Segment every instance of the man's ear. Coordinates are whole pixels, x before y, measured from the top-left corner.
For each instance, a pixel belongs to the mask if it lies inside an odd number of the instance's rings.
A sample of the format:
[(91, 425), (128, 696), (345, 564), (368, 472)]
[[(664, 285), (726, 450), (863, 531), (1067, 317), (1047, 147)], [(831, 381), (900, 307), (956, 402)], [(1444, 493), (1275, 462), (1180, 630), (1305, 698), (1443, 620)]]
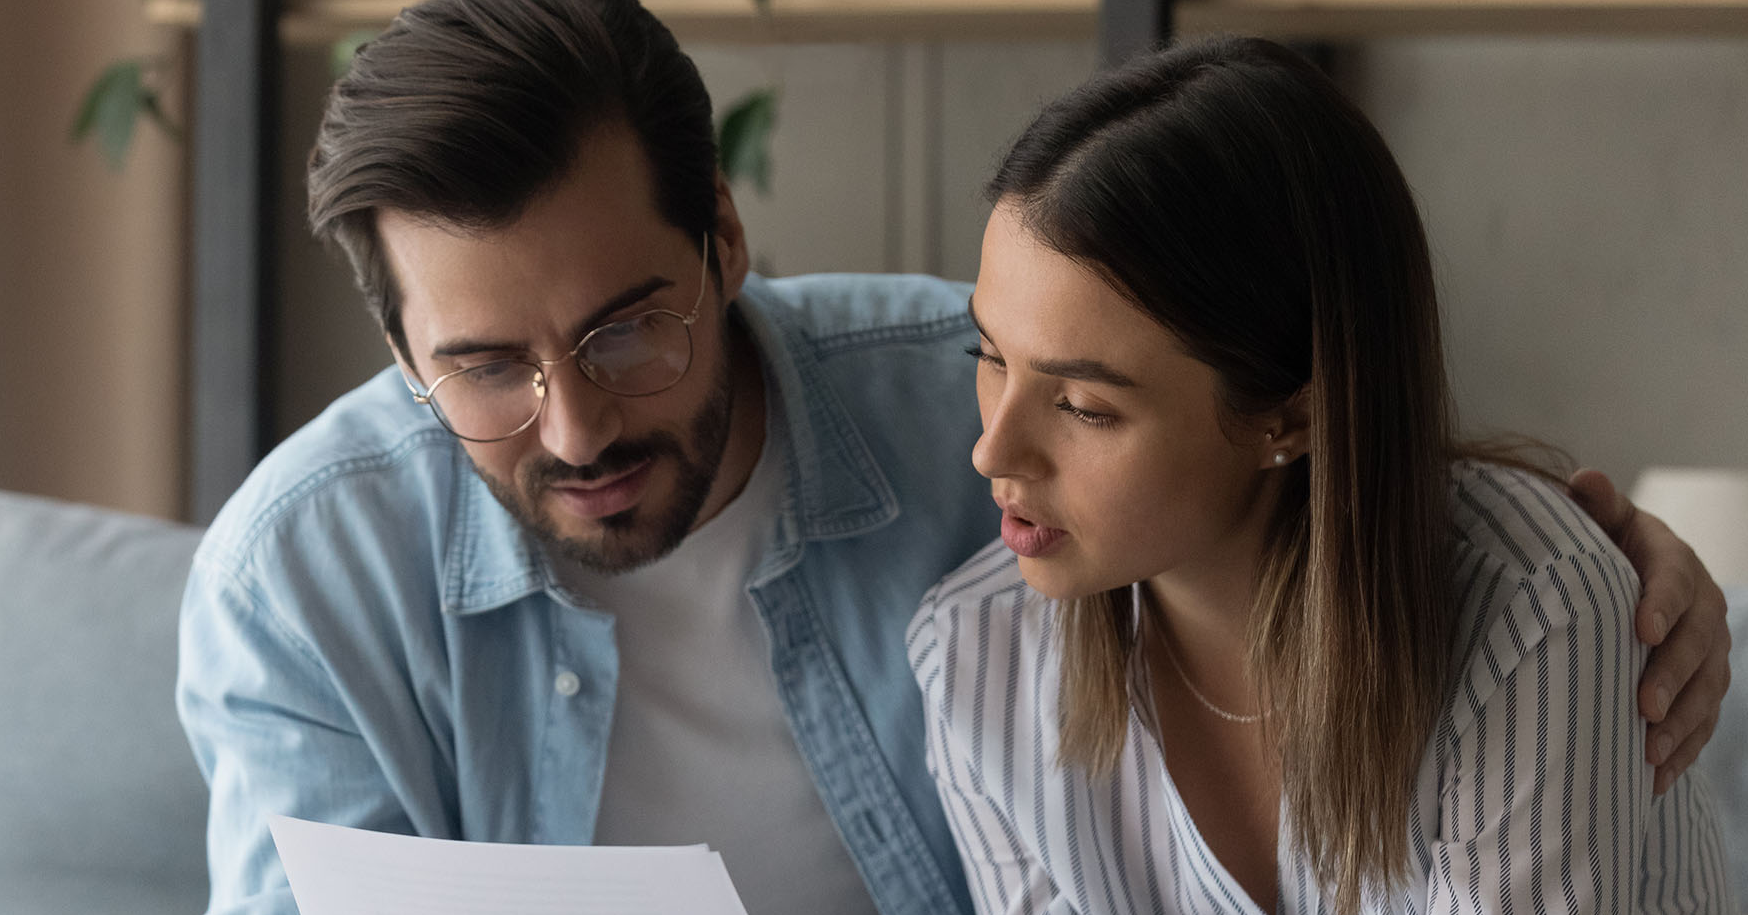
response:
[(1311, 441), (1309, 395), (1307, 388), (1302, 387), (1281, 406), (1263, 418), (1264, 433), (1258, 448), (1258, 467), (1265, 469), (1286, 466), (1304, 456), (1310, 449)]
[(726, 304), (738, 295), (750, 267), (750, 256), (744, 229), (738, 215), (727, 179), (719, 169), (716, 178), (716, 194), (717, 208), (716, 229), (712, 239), (714, 249), (711, 253), (719, 265), (722, 285), (722, 301)]
[(383, 335), (386, 345), (405, 378), (422, 386), (423, 382), (415, 368), (411, 365), (394, 339), (392, 335), (385, 331)]

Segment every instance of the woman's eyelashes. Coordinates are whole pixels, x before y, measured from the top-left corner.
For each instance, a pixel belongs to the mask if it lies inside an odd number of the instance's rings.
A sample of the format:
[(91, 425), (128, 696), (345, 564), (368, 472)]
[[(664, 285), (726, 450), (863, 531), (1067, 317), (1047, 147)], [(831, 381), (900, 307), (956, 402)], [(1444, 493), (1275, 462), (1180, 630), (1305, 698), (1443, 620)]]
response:
[[(1079, 422), (1094, 427), (1106, 427), (1112, 425), (1118, 420), (1113, 414), (1080, 408), (1066, 397), (1062, 397), (1053, 404), (1057, 410)], [(983, 364), (998, 370), (1006, 369), (1006, 362), (1000, 357), (983, 349), (981, 345), (973, 345), (965, 348), (965, 352)]]
[(999, 368), (1005, 367), (1005, 362), (998, 356), (984, 350), (980, 344), (974, 344), (965, 348), (965, 352), (982, 363)]
[(1078, 421), (1094, 427), (1106, 427), (1115, 423), (1117, 419), (1114, 415), (1087, 410), (1076, 406), (1064, 397), (1055, 404), (1057, 409)]

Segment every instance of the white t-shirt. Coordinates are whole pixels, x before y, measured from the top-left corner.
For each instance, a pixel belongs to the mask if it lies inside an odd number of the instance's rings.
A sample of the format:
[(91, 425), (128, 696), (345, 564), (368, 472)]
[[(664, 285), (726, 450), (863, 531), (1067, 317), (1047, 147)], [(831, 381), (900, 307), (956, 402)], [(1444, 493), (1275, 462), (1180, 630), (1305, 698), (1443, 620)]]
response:
[(817, 792), (785, 717), (771, 668), (768, 633), (745, 587), (773, 534), (781, 495), (780, 465), (766, 451), (739, 495), (662, 560), (628, 573), (602, 576), (559, 561), (563, 585), (615, 618), (620, 670), (596, 842), (603, 845), (669, 845), (707, 843), (721, 854), (750, 915), (874, 914), (872, 901)]

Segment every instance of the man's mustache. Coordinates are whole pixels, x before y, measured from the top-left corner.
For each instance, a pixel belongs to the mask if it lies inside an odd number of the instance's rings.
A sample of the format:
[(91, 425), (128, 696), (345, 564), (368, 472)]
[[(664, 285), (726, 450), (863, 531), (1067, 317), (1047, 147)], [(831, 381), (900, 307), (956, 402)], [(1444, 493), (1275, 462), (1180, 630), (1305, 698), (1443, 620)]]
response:
[(677, 439), (668, 433), (654, 433), (642, 439), (613, 442), (591, 463), (580, 466), (572, 465), (551, 457), (544, 458), (532, 468), (528, 479), (538, 487), (567, 482), (589, 482), (621, 473), (655, 457), (670, 455), (684, 459), (685, 455)]

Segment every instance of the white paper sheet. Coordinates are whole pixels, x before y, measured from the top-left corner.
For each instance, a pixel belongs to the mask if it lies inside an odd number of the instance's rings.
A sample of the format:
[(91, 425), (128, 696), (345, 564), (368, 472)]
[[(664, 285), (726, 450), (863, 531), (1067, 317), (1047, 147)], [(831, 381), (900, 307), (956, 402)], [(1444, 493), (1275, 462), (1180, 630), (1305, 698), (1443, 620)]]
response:
[(275, 815), (269, 824), (301, 915), (696, 915), (747, 915), (719, 855), (702, 846), (669, 848), (549, 846), (464, 842), (403, 836), (316, 823)]

